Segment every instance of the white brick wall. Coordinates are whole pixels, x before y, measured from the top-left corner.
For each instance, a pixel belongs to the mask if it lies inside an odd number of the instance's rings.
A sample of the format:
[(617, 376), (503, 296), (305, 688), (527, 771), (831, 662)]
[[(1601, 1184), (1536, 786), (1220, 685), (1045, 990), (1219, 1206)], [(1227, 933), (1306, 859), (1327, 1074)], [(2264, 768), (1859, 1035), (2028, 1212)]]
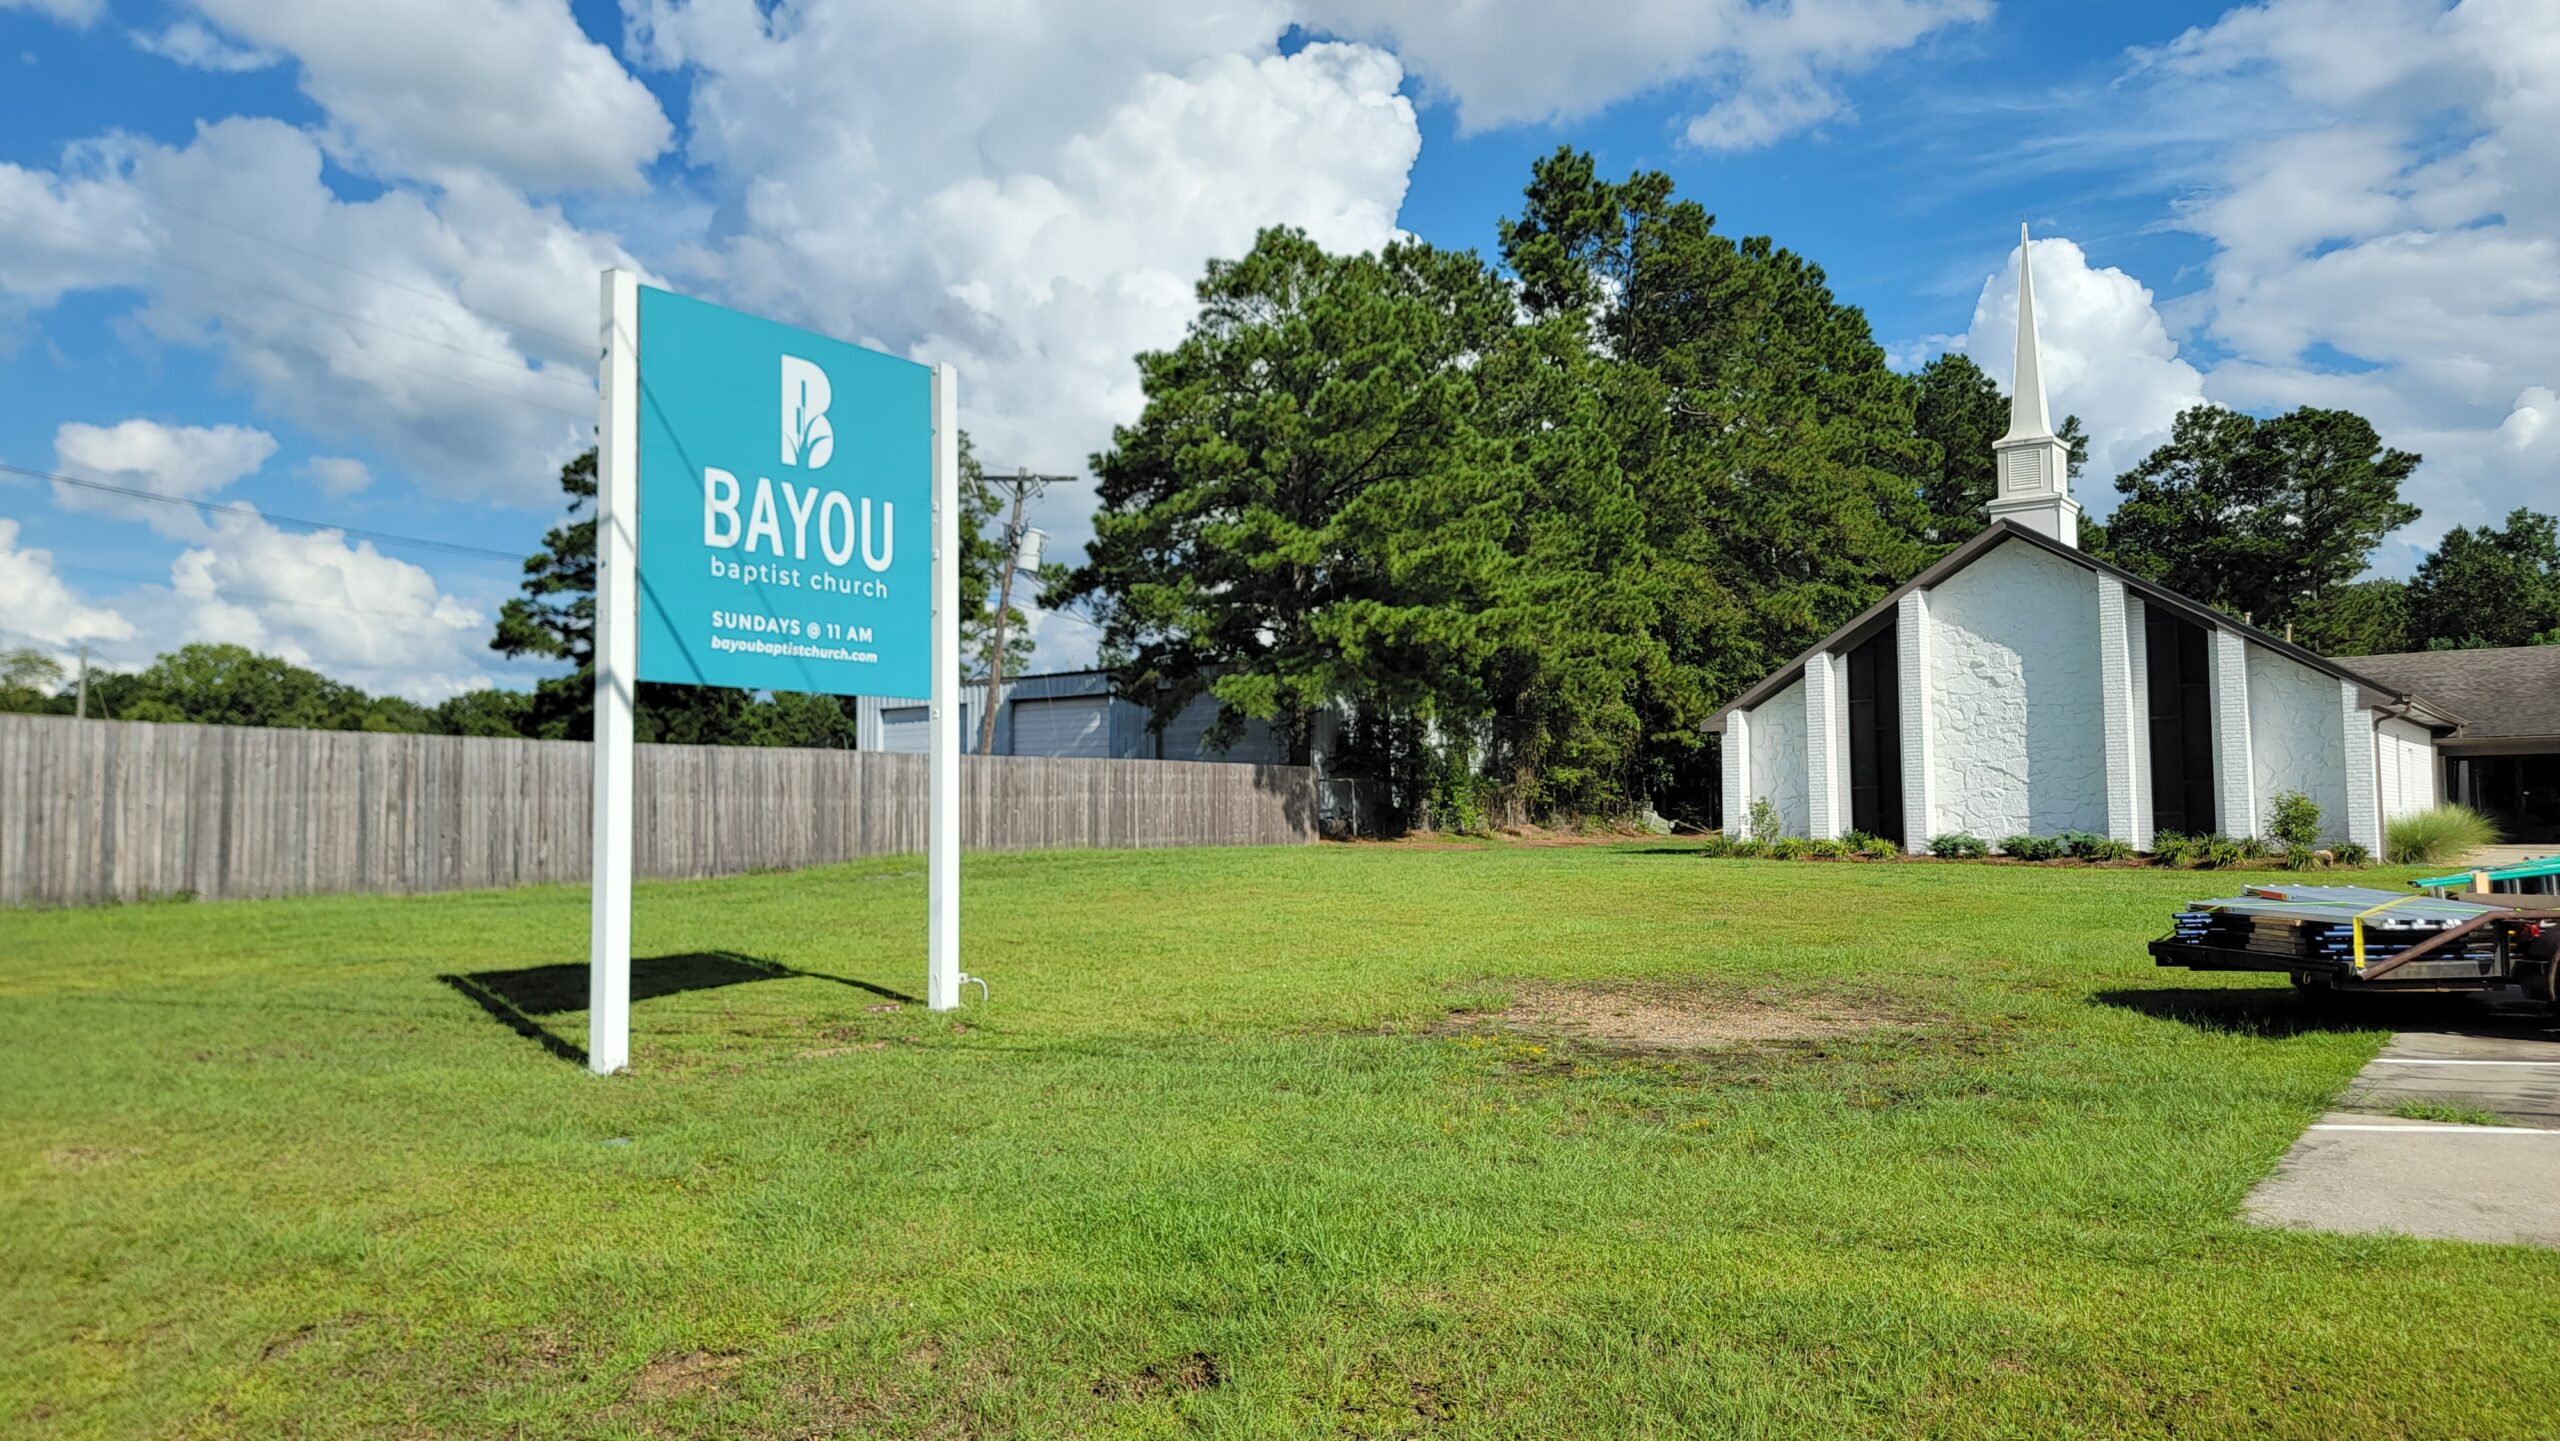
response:
[(2376, 729), (2378, 785), (2383, 823), (2432, 807), (2437, 799), (2439, 763), (2431, 733), (2414, 723), (2395, 718), (2381, 719)]
[(2251, 737), (2247, 642), (2234, 632), (2217, 628), (2211, 634), (2211, 696), (2215, 719), (2215, 756), (2217, 768), (2217, 806), (2222, 833), (2236, 836), (2258, 835), (2263, 818), (2258, 814)]
[(1996, 547), (1936, 586), (1929, 602), (1937, 829), (1995, 841), (2010, 835), (2107, 828), (2107, 792), (2095, 577), (2087, 568), (2026, 543), (2008, 543)]
[(2339, 690), (2346, 815), (2329, 822), (2329, 829), (2377, 853), (2382, 846), (2381, 813), (2375, 746), (2369, 741), (2374, 732), (2375, 715), (2362, 705), (2357, 685), (2340, 680)]
[(1907, 851), (1924, 852), (1935, 833), (1934, 718), (1931, 684), (1931, 625), (1926, 592), (1914, 589), (1898, 602), (1897, 633), (1903, 799)]
[(2135, 844), (2139, 828), (2136, 809), (2136, 725), (2130, 655), (2126, 626), (2126, 591), (2120, 579), (2103, 573), (2096, 575), (2099, 659), (2097, 680), (2101, 690), (2106, 797), (2105, 801), (2106, 833), (2112, 839)]
[(2132, 700), (2135, 816), (2134, 845), (2147, 850), (2155, 843), (2155, 829), (2152, 790), (2152, 758), (2150, 753), (2147, 630), (2147, 608), (2139, 597), (2128, 595), (2125, 602), (2129, 658), (2129, 681)]
[(1801, 678), (1765, 700), (1752, 711), (1749, 783), (1741, 802), (1746, 811), (1754, 799), (1767, 798), (1777, 808), (1781, 835), (1803, 836), (1809, 834), (1808, 775), (1806, 748), (1806, 684)]
[(2352, 803), (2347, 780), (2349, 754), (2341, 724), (2339, 680), (2262, 646), (2245, 645), (2253, 786), (2249, 818), (2254, 833), (2263, 836), (2275, 795), (2300, 791), (2322, 809), (2324, 840), (2344, 840)]
[(1735, 711), (1728, 716), (1721, 749), (1724, 833), (1738, 838), (1747, 836), (1750, 801), (1749, 780), (1751, 773), (1750, 746), (1750, 717), (1747, 711)]
[(1845, 687), (1833, 654), (1821, 651), (1808, 659), (1804, 669), (1807, 782), (1807, 834), (1818, 839), (1836, 838), (1842, 830), (1841, 814), (1846, 800), (1841, 778), (1845, 753)]

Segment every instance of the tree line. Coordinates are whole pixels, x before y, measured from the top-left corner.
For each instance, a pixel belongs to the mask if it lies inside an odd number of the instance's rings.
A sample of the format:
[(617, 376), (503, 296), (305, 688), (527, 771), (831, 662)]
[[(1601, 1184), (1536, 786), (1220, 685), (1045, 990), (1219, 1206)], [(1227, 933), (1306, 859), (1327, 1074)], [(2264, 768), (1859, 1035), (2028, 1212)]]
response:
[[(1388, 811), (1458, 817), (1704, 813), (1717, 764), (1700, 724), (1712, 710), (1984, 526), (2008, 398), (1961, 352), (1901, 374), (1816, 264), (1766, 237), (1732, 237), (1657, 171), (1610, 180), (1568, 148), (1539, 161), (1492, 258), (1413, 241), (1341, 256), (1284, 227), (1205, 269), (1198, 315), (1176, 347), (1136, 357), (1146, 403), (1091, 463), (1101, 491), (1086, 562), (1043, 578), (1048, 601), (1095, 618), (1117, 688), (1167, 719), (1204, 694), (1217, 701), (1219, 740), (1260, 719), (1287, 738), (1293, 760), (1372, 780)], [(2329, 654), (2560, 641), (2560, 532), (2551, 516), (2520, 508), (2497, 527), (2454, 528), (2406, 581), (2365, 577), (2383, 537), (2419, 518), (2400, 490), (2419, 462), (2351, 411), (2305, 407), (2265, 420), (2207, 404), (2177, 416), (2168, 441), (2121, 477), (2108, 523), (2084, 522), (2083, 547), (2135, 573)], [(115, 716), (573, 738), (589, 733), (594, 579), (593, 454), (562, 469), (566, 511), (498, 620), (492, 648), (564, 667), (528, 691), (480, 690), (431, 708), (372, 696), (236, 648), (190, 647), (133, 676), (99, 678), (92, 693)], [(838, 699), (647, 683), (638, 696), (642, 739), (701, 743), (851, 745), (850, 707)], [(983, 674), (1000, 553), (998, 502), (964, 441), (963, 641)], [(0, 693), (17, 708), (70, 708), (59, 683)], [(2061, 425), (2076, 476), (2088, 453), (2077, 416)], [(1013, 614), (1008, 672), (1029, 659), (1022, 616)]]

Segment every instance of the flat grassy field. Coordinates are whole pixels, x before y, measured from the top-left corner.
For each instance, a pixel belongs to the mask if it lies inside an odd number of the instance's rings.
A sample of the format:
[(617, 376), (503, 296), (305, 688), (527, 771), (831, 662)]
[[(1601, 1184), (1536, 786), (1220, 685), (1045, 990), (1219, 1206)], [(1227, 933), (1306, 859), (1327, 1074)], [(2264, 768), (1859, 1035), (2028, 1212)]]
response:
[(994, 984), (956, 1020), (898, 999), (921, 989), (923, 878), (914, 860), (641, 888), (634, 1073), (600, 1081), (582, 1070), (586, 896), (575, 889), (0, 914), (0, 1435), (15, 1437), (1267, 1436), (2560, 1436), (2560, 1254), (2262, 1231), (2234, 1219), (2241, 1198), (2385, 1039), (2375, 1017), (2322, 1021), (2275, 986), (2155, 970), (2141, 949), (2183, 897), (2227, 890), (2233, 877), (2143, 871), (1725, 862), (1637, 843), (1616, 847), (1350, 848), (971, 857), (964, 966)]

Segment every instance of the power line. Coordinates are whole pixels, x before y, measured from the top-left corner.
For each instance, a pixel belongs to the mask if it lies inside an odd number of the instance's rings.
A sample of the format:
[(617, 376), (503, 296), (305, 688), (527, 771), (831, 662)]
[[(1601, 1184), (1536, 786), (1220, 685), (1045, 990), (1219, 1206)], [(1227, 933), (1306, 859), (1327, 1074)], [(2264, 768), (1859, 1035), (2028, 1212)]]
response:
[[(592, 392), (592, 383), (557, 371), (526, 367), (520, 356), (503, 356), (413, 332), (296, 295), (275, 286), (222, 273), (100, 235), (15, 206), (0, 204), (0, 208), (88, 241), (132, 254), (149, 262), (277, 298), (338, 319), (412, 341), (435, 346), (485, 364), (503, 365), (513, 373)], [(360, 351), (366, 360), (412, 371), (578, 418), (589, 418), (590, 412), (551, 406), (488, 384)]]
[(0, 472), (138, 500), (190, 507), (208, 515), (228, 514), (260, 519), (271, 523), (313, 531), (334, 531), (354, 538), (477, 558), (519, 562), (525, 557), (520, 553), (265, 512), (248, 504), (215, 502), (165, 494), (0, 462)]

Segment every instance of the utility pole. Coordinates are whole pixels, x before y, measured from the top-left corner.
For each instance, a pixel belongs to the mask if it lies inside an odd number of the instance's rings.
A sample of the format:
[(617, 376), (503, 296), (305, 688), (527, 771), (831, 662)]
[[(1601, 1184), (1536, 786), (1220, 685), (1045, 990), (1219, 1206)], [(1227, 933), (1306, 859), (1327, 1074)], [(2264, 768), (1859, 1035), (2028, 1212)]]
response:
[(1010, 491), (1010, 514), (1003, 533), (1001, 569), (989, 661), (989, 675), (983, 711), (978, 753), (992, 755), (1005, 670), (1011, 593), (1016, 572), (1023, 568), (1023, 546), (1030, 533), (1024, 519), (1028, 501), (1050, 483), (1072, 480), (1072, 476), (1035, 474), (1023, 466), (1013, 477), (992, 482)]
[(75, 706), (75, 720), (85, 720), (88, 685), (88, 645), (84, 640), (79, 647), (79, 668)]

